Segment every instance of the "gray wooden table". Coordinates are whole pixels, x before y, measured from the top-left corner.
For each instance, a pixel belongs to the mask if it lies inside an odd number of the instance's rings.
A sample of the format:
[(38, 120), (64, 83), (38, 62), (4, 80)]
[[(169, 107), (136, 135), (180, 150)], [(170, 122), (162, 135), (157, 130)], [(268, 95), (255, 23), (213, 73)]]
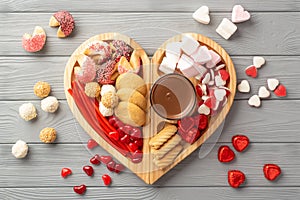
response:
[[(272, 0), (268, 1), (254, 0), (249, 1), (227, 0), (191, 0), (187, 2), (178, 0), (134, 0), (123, 2), (119, 0), (101, 1), (64, 0), (60, 1), (46, 0), (41, 1), (35, 0), (2, 0), (0, 4), (0, 166), (0, 199), (170, 199), (300, 199), (300, 125), (299, 121), (300, 103), (300, 89), (299, 85), (300, 67), (300, 0)], [(205, 159), (199, 159), (196, 151), (152, 186), (146, 185), (132, 173), (126, 172), (120, 175), (112, 174), (113, 184), (108, 188), (102, 186), (101, 175), (108, 172), (104, 166), (95, 167), (96, 172), (93, 178), (88, 177), (82, 173), (81, 167), (87, 163), (90, 156), (95, 153), (107, 154), (99, 147), (89, 152), (85, 147), (88, 137), (73, 117), (67, 105), (63, 90), (63, 79), (64, 67), (71, 53), (83, 42), (92, 36), (106, 32), (119, 32), (129, 35), (142, 45), (150, 56), (161, 43), (175, 34), (185, 32), (196, 32), (210, 37), (222, 45), (232, 57), (235, 64), (239, 81), (245, 78), (244, 68), (252, 63), (252, 55), (263, 55), (268, 62), (260, 71), (257, 79), (249, 79), (252, 86), (251, 94), (244, 95), (237, 94), (233, 107), (226, 121), (224, 130), (215, 148)], [(230, 17), (232, 5), (241, 3), (253, 15), (250, 21), (238, 25), (238, 31), (229, 41), (223, 40), (214, 30), (223, 17)], [(274, 96), (264, 102), (260, 109), (251, 108), (246, 104), (249, 96), (257, 92), (259, 86), (264, 85), (268, 77), (276, 77), (288, 88), (288, 96), (280, 99)], [(220, 145), (230, 144), (231, 137), (238, 133), (246, 134), (251, 139), (251, 145), (245, 153), (238, 154), (236, 160), (230, 164), (222, 164), (217, 161), (217, 150)], [(76, 30), (72, 37), (61, 39), (56, 38), (56, 30), (48, 27), (49, 17), (55, 12), (62, 9), (70, 10), (76, 21)], [(53, 87), (52, 95), (60, 99), (60, 110), (54, 114), (48, 114), (41, 111), (39, 99), (34, 96), (32, 88), (35, 82), (41, 80), (48, 81)], [(33, 54), (25, 52), (21, 45), (22, 35), (26, 32), (31, 32), (36, 24), (44, 27), (47, 33), (47, 43), (43, 51)], [(227, 185), (227, 172), (230, 168), (244, 171), (247, 177), (247, 184), (242, 189), (233, 189)], [(18, 117), (18, 108), (22, 103), (30, 101), (38, 108), (38, 119), (32, 122), (26, 122)], [(278, 181), (270, 182), (265, 179), (262, 172), (262, 165), (269, 162), (279, 164), (284, 172)], [(197, 23), (191, 17), (192, 12), (202, 5), (208, 5), (211, 10), (211, 24), (206, 26)], [(12, 144), (19, 139), (29, 142), (30, 152), (26, 159), (18, 160), (11, 155)], [(44, 145), (39, 140), (39, 131), (46, 126), (55, 127), (59, 133), (55, 145)], [(85, 197), (81, 197), (72, 192), (72, 186), (84, 183), (89, 187)], [(60, 177), (60, 169), (65, 166), (72, 168), (75, 174), (64, 180)]]

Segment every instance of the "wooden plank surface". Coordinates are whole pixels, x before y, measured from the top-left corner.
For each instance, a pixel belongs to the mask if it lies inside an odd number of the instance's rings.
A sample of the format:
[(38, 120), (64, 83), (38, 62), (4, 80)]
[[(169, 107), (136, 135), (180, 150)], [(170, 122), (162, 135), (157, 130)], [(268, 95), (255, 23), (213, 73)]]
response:
[[(89, 38), (100, 33), (111, 32), (118, 32), (129, 35), (143, 47), (149, 55), (152, 55), (159, 46), (166, 40), (173, 36), (181, 33), (190, 32), (200, 33), (209, 37), (219, 43), (231, 55), (299, 55), (300, 49), (299, 34), (300, 36), (300, 12), (286, 13), (288, 12), (276, 13), (269, 12), (261, 13), (253, 13), (251, 20), (248, 22), (238, 24), (238, 31), (227, 41), (217, 34), (215, 30), (218, 25), (224, 17), (231, 17), (230, 13), (212, 13), (210, 25), (202, 25), (191, 18), (191, 13), (142, 13), (133, 13), (74, 13), (74, 17), (77, 22), (77, 26), (72, 36), (64, 39), (60, 39), (56, 37), (56, 29), (48, 27), (48, 21), (53, 13), (0, 13), (0, 18), (5, 20), (0, 20), (0, 26), (5, 27), (5, 31), (0, 31), (0, 55), (28, 55), (32, 56), (41, 55), (69, 55), (83, 42)], [(47, 34), (48, 34), (46, 47), (40, 52), (35, 54), (27, 53), (22, 49), (21, 42), (22, 35), (26, 32), (32, 32), (36, 24), (44, 27)], [(15, 28), (17, 24), (18, 32)], [(260, 40), (264, 42), (256, 42)]]
[[(35, 57), (23, 56), (21, 57), (0, 57), (0, 68), (2, 69), (2, 73), (0, 73), (0, 82), (1, 100), (25, 100), (38, 99), (33, 93), (33, 86), (35, 82), (41, 80), (49, 82), (52, 87), (52, 95), (53, 95), (60, 99), (65, 99), (65, 96), (63, 88), (63, 80), (64, 68), (68, 60), (68, 57)], [(300, 99), (300, 87), (298, 87), (300, 72), (300, 68), (298, 67), (300, 60), (300, 56), (265, 56), (267, 64), (259, 70), (259, 76), (255, 79), (249, 78), (245, 75), (244, 70), (246, 67), (252, 63), (252, 56), (233, 56), (232, 59), (234, 63), (239, 81), (243, 79), (249, 80), (252, 88), (251, 93), (247, 94), (236, 93), (236, 100), (247, 99), (252, 95), (257, 93), (259, 86), (266, 85), (266, 78), (278, 78), (288, 89), (288, 96), (283, 99)], [(270, 99), (279, 99), (273, 94)], [(12, 77), (8, 79), (7, 77)]]
[[(221, 3), (217, 0), (196, 0), (184, 1), (168, 0), (162, 1), (134, 0), (121, 3), (119, 0), (103, 1), (84, 1), (75, 0), (71, 3), (66, 0), (55, 1), (47, 0), (40, 1), (36, 0), (2, 0), (0, 4), (0, 70), (0, 199), (128, 199), (199, 199), (199, 195), (204, 199), (279, 199), (298, 200), (300, 195), (299, 167), (300, 139), (299, 135), (300, 125), (297, 117), (300, 110), (299, 66), (300, 56), (300, 0), (284, 0), (262, 1), (225, 0)], [(103, 166), (96, 167), (95, 177), (90, 178), (83, 174), (81, 167), (88, 163), (88, 158), (95, 153), (106, 154), (99, 146), (90, 152), (84, 147), (88, 137), (72, 116), (67, 105), (63, 91), (63, 71), (69, 55), (84, 41), (94, 35), (108, 31), (121, 32), (132, 37), (143, 46), (150, 57), (159, 45), (172, 36), (185, 32), (196, 32), (208, 36), (222, 45), (233, 58), (239, 80), (248, 79), (252, 87), (251, 94), (237, 94), (233, 107), (226, 121), (222, 135), (212, 152), (203, 160), (198, 159), (198, 150), (185, 160), (153, 186), (146, 186), (139, 178), (128, 172), (118, 175), (112, 174), (114, 184), (109, 188), (103, 187), (100, 175), (109, 171)], [(238, 24), (238, 31), (228, 42), (214, 32), (223, 17), (229, 17), (233, 4), (241, 4), (253, 15), (249, 22)], [(250, 108), (247, 104), (247, 98), (257, 92), (259, 86), (265, 85), (266, 79), (272, 77), (278, 78), (288, 89), (288, 97), (279, 99), (273, 95), (270, 99), (264, 101), (261, 109)], [(230, 145), (231, 137), (239, 132), (248, 135), (252, 143), (245, 153), (237, 153), (237, 158), (232, 164), (221, 164), (216, 159), (218, 147), (225, 144)], [(71, 38), (61, 39), (56, 38), (56, 29), (48, 28), (48, 21), (54, 11), (65, 9), (71, 11), (76, 21), (76, 30)], [(38, 98), (33, 95), (32, 90), (34, 83), (39, 80), (49, 81), (53, 89), (52, 94), (60, 99), (61, 105), (57, 113), (48, 114), (41, 111)], [(21, 37), (26, 32), (32, 32), (36, 24), (44, 27), (48, 35), (46, 48), (37, 54), (27, 53), (21, 48)], [(228, 186), (226, 174), (228, 169), (238, 169), (244, 171), (247, 177), (247, 186), (237, 190)], [(38, 119), (31, 122), (25, 122), (18, 117), (18, 106), (27, 101), (32, 101), (38, 108)], [(260, 69), (258, 79), (247, 78), (243, 69), (252, 63), (252, 55), (264, 55), (268, 64)], [(268, 162), (273, 162), (282, 166), (283, 174), (278, 181), (272, 183), (264, 179), (261, 167)], [(29, 142), (30, 150), (29, 157), (23, 160), (14, 159), (11, 154), (11, 146), (18, 138)], [(40, 130), (46, 126), (52, 126), (58, 129), (58, 138), (55, 145), (45, 145), (40, 142), (38, 136)], [(211, 11), (211, 24), (207, 26), (198, 23), (192, 19), (191, 15), (200, 5), (208, 5)], [(73, 193), (71, 186), (85, 183), (90, 186), (84, 198)], [(60, 169), (67, 165), (73, 168), (74, 174), (64, 181), (59, 175)]]
[[(229, 164), (220, 163), (217, 159), (217, 152), (222, 143), (216, 145), (210, 154), (203, 159), (198, 159), (198, 151), (196, 151), (157, 181), (153, 186), (157, 186), (164, 187), (168, 186), (189, 187), (216, 187), (218, 186), (227, 187), (227, 171), (233, 169), (238, 169), (244, 172), (247, 178), (247, 187), (261, 186), (276, 187), (300, 187), (300, 176), (299, 172), (300, 162), (299, 157), (300, 151), (300, 147), (299, 143), (252, 143), (246, 152), (242, 153), (237, 153), (237, 157), (235, 161)], [(1, 168), (0, 181), (0, 187), (45, 187), (72, 186), (84, 183), (90, 186), (101, 186), (101, 176), (105, 173), (111, 174), (113, 180), (112, 187), (126, 187), (130, 182), (130, 186), (145, 186), (145, 183), (135, 175), (128, 171), (122, 174), (111, 173), (102, 165), (95, 167), (95, 173), (94, 177), (89, 177), (82, 171), (82, 167), (88, 163), (89, 159), (95, 153), (102, 155), (107, 155), (101, 148), (94, 149), (91, 153), (81, 144), (58, 144), (54, 145), (34, 144), (29, 144), (29, 156), (25, 159), (12, 159), (10, 144), (2, 144), (0, 154), (1, 158), (0, 163)], [(277, 182), (273, 183), (266, 180), (263, 174), (262, 168), (265, 163), (276, 163), (281, 166), (283, 174)], [(63, 180), (60, 175), (60, 171), (62, 167), (70, 167), (73, 171), (73, 175)]]
[(300, 2), (296, 0), (287, 1), (285, 0), (279, 0), (265, 1), (255, 0), (246, 2), (242, 0), (223, 0), (221, 4), (219, 0), (204, 0), (200, 1), (196, 0), (189, 0), (188, 2), (182, 1), (166, 0), (162, 1), (158, 0), (135, 0), (123, 2), (118, 0), (110, 0), (109, 3), (89, 0), (83, 2), (79, 0), (73, 0), (72, 2), (65, 0), (58, 1), (54, 3), (50, 0), (43, 0), (43, 3), (37, 0), (24, 0), (20, 1), (8, 0), (2, 0), (0, 4), (0, 11), (5, 12), (39, 12), (52, 11), (54, 12), (58, 10), (65, 9), (72, 11), (99, 12), (121, 12), (136, 11), (140, 12), (145, 11), (145, 12), (168, 11), (176, 11), (180, 12), (193, 11), (203, 5), (207, 5), (213, 11), (231, 11), (234, 4), (241, 4), (251, 11), (300, 11)]
[(55, 200), (59, 199), (70, 200), (82, 199), (101, 200), (99, 199), (114, 200), (116, 199), (121, 200), (137, 200), (142, 198), (145, 200), (166, 200), (168, 199), (177, 200), (189, 198), (189, 200), (199, 200), (199, 195), (203, 199), (226, 200), (233, 200), (248, 199), (259, 200), (264, 199), (281, 200), (285, 199), (290, 200), (298, 200), (299, 198), (300, 192), (298, 187), (277, 187), (273, 188), (265, 187), (249, 187), (238, 190), (226, 187), (212, 187), (208, 188), (194, 187), (185, 187), (181, 188), (175, 187), (165, 187), (160, 189), (148, 187), (142, 187), (110, 188), (94, 187), (88, 188), (87, 193), (82, 197), (74, 194), (71, 187), (63, 187), (61, 188), (51, 187), (45, 188), (0, 188), (0, 194), (4, 199), (13, 200), (17, 200), (30, 199), (39, 200), (47, 197), (48, 200)]

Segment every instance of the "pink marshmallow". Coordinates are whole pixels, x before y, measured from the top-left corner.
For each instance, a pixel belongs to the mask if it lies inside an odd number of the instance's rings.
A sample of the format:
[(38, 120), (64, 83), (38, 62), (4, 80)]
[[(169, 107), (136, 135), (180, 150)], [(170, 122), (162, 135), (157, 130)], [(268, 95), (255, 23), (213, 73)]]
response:
[(186, 54), (190, 56), (191, 55), (195, 52), (200, 45), (198, 41), (191, 37), (187, 36), (182, 39), (182, 44), (181, 48)]
[(198, 50), (191, 55), (191, 56), (195, 62), (202, 64), (204, 64), (210, 61), (211, 59), (212, 61), (212, 57), (207, 47), (205, 46), (201, 46), (197, 49)]
[(194, 63), (192, 59), (186, 55), (184, 53), (180, 58), (177, 66), (184, 75), (189, 78), (195, 76), (199, 74), (199, 71), (194, 67)]
[(210, 53), (212, 57), (211, 62), (210, 60), (207, 64), (206, 62), (206, 67), (209, 68), (213, 68), (221, 61), (221, 57), (216, 52), (212, 50), (209, 50)]

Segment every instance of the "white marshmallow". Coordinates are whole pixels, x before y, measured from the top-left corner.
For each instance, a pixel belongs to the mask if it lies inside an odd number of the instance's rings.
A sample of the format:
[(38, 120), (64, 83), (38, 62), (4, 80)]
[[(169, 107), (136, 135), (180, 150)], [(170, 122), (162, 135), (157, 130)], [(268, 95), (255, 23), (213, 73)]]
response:
[(209, 24), (210, 20), (209, 12), (209, 8), (206, 6), (202, 6), (194, 12), (193, 15), (192, 15), (195, 20), (203, 24)]
[(198, 80), (204, 76), (204, 75), (207, 71), (207, 69), (201, 65), (196, 63), (194, 65), (195, 69), (200, 73), (196, 76), (200, 76), (200, 78)]
[(184, 75), (189, 78), (195, 76), (199, 74), (198, 70), (194, 67), (194, 61), (188, 56), (184, 54), (182, 54), (182, 56), (180, 58), (177, 66)]
[(171, 73), (173, 73), (175, 71), (176, 67), (176, 63), (171, 63), (167, 57), (164, 57), (159, 67), (159, 70), (164, 73), (166, 74)]
[(174, 63), (175, 61), (176, 65), (181, 55), (181, 49), (182, 43), (180, 42), (172, 42), (166, 45), (166, 56), (171, 63)]
[(181, 48), (186, 54), (190, 56), (191, 55), (195, 52), (200, 45), (198, 41), (191, 37), (187, 36), (182, 39), (182, 44)]
[(212, 57), (207, 47), (205, 46), (200, 46), (191, 56), (195, 62), (202, 64), (204, 64), (211, 60), (212, 58)]
[(219, 35), (221, 35), (224, 39), (228, 40), (236, 31), (237, 30), (237, 26), (236, 25), (226, 18), (224, 18), (217, 28), (216, 31)]

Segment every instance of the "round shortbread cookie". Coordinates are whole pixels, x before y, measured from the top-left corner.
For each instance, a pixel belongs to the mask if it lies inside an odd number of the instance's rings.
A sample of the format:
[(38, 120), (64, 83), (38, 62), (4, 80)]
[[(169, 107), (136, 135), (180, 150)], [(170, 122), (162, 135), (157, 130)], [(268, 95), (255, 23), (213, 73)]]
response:
[(133, 73), (125, 73), (123, 74), (122, 74), (117, 78), (115, 86), (117, 90), (121, 89), (122, 88), (130, 88), (134, 89), (138, 91), (144, 96), (146, 96), (147, 92), (147, 87), (144, 80), (138, 75)]
[(115, 109), (115, 113), (116, 117), (120, 119), (123, 123), (133, 126), (142, 126), (145, 124), (146, 120), (146, 114), (141, 108), (136, 105), (132, 103), (126, 102), (120, 102), (116, 108)]
[(117, 91), (117, 96), (119, 97), (120, 101), (126, 101), (134, 104), (138, 106), (145, 111), (146, 111), (147, 107), (147, 101), (145, 97), (139, 92), (138, 91), (131, 88), (123, 88)]

